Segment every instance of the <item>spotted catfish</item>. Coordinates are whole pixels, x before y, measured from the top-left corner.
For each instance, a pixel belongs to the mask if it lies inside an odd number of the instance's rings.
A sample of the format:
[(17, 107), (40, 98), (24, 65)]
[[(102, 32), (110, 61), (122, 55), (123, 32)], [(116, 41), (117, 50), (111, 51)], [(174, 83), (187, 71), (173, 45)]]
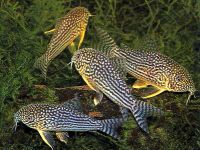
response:
[(122, 118), (117, 118), (102, 120), (98, 120), (91, 117), (82, 113), (80, 110), (80, 106), (75, 103), (71, 100), (58, 105), (48, 104), (30, 104), (26, 106), (23, 107), (14, 114), (15, 126), (14, 125), (15, 130), (16, 130), (18, 122), (22, 122), (23, 123), (29, 127), (34, 129), (38, 131), (41, 136), (43, 140), (52, 150), (55, 149), (55, 141), (54, 141), (52, 133), (54, 132), (59, 140), (65, 143), (67, 143), (68, 135), (67, 131), (78, 131), (82, 132), (87, 131), (100, 131), (106, 133), (115, 138), (119, 138), (119, 136), (116, 130), (121, 124), (122, 124), (123, 120)]
[(99, 93), (103, 93), (104, 94), (115, 103), (119, 105), (121, 107), (130, 110), (138, 124), (145, 132), (148, 132), (148, 129), (146, 119), (149, 116), (161, 115), (163, 112), (159, 109), (151, 105), (137, 99), (132, 95), (131, 88), (128, 87), (124, 79), (120, 73), (119, 70), (116, 69), (115, 65), (112, 60), (103, 53), (91, 48), (84, 48), (75, 52), (74, 56), (72, 58), (72, 63), (74, 63), (77, 70), (83, 78), (85, 82), (89, 85), (89, 87)]
[(78, 45), (78, 49), (79, 49), (83, 41), (86, 29), (86, 25), (87, 27), (89, 17), (92, 16), (88, 10), (89, 9), (87, 9), (83, 7), (76, 7), (67, 13), (67, 15), (60, 19), (57, 23), (55, 27), (56, 28), (49, 31), (47, 32), (54, 32), (53, 36), (48, 46), (47, 50), (41, 57), (37, 59), (34, 65), (37, 68), (41, 70), (44, 77), (46, 78), (47, 70), (47, 68), (51, 61), (56, 57), (68, 46), (74, 46), (74, 45), (73, 41), (79, 36), (80, 36), (80, 40)]
[(133, 88), (144, 88), (148, 86), (149, 85), (153, 86), (156, 90), (154, 93), (143, 97), (145, 98), (149, 98), (157, 95), (163, 92), (163, 91), (180, 92), (185, 92), (189, 91), (190, 93), (188, 98), (187, 103), (192, 95), (194, 95), (195, 91), (196, 91), (194, 83), (188, 71), (182, 66), (172, 59), (165, 55), (158, 52), (152, 51), (147, 51), (131, 49), (124, 45), (122, 45), (122, 48), (119, 48), (113, 39), (109, 36), (107, 32), (97, 27), (97, 31), (100, 38), (101, 44), (103, 44), (104, 49), (106, 49), (106, 52), (109, 57), (117, 57), (125, 60), (125, 66), (124, 66), (129, 74), (133, 76), (137, 79), (135, 83), (133, 84)]

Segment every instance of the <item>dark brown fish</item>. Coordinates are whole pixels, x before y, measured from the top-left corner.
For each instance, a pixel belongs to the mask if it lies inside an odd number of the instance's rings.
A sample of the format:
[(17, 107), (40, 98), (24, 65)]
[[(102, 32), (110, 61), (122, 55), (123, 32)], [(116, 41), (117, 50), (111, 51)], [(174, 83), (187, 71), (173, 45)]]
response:
[(67, 15), (60, 19), (57, 23), (54, 29), (48, 32), (54, 32), (53, 36), (49, 44), (46, 52), (39, 58), (37, 60), (34, 65), (37, 68), (41, 70), (44, 77), (46, 78), (47, 70), (48, 67), (52, 60), (60, 54), (66, 47), (70, 45), (74, 45), (73, 41), (79, 36), (80, 36), (80, 40), (78, 45), (78, 49), (79, 49), (83, 41), (86, 29), (86, 25), (87, 27), (89, 17), (92, 16), (88, 10), (89, 9), (87, 9), (83, 7), (76, 7), (67, 13)]

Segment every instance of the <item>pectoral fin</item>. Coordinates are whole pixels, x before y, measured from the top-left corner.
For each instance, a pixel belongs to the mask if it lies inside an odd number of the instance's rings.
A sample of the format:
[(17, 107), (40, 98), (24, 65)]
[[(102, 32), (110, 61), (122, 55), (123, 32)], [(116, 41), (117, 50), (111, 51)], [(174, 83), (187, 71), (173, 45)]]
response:
[(90, 88), (95, 91), (96, 91), (96, 90), (93, 84), (93, 81), (86, 77), (87, 76), (82, 75), (83, 80), (84, 80), (89, 87)]
[(96, 93), (94, 97), (94, 104), (97, 105), (100, 103), (103, 98), (103, 92), (102, 94), (93, 82), (92, 80), (87, 77), (83, 75), (82, 76), (83, 79), (92, 90), (96, 91)]
[(133, 88), (138, 88), (136, 89), (144, 88), (148, 86), (148, 84), (141, 80), (136, 80), (132, 87)]
[(99, 92), (96, 92), (95, 96), (94, 97), (94, 101), (95, 107), (97, 105), (102, 101), (103, 97), (103, 93)]
[(55, 148), (55, 142), (53, 138), (53, 137), (50, 132), (39, 130), (38, 131), (43, 140), (47, 145), (51, 147), (52, 150), (56, 149)]
[(45, 31), (44, 34), (53, 34), (51, 33), (55, 32), (56, 29), (55, 28), (48, 31)]
[(78, 49), (79, 49), (84, 39), (86, 29), (85, 28), (82, 32), (81, 30), (79, 43), (78, 45)]
[(56, 135), (59, 140), (64, 143), (67, 144), (69, 136), (67, 132), (56, 132)]
[(72, 54), (76, 51), (76, 47), (74, 42), (71, 42), (69, 45), (69, 49)]
[(160, 94), (161, 93), (165, 91), (164, 89), (157, 89), (156, 91), (146, 96), (141, 97), (144, 98), (145, 98), (145, 99), (153, 97)]

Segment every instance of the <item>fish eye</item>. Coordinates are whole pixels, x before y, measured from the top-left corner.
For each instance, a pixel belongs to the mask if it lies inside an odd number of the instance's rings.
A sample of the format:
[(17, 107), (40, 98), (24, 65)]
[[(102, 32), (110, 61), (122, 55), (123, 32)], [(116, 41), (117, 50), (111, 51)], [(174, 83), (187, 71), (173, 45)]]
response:
[(31, 121), (32, 119), (31, 115), (30, 117), (29, 115), (27, 118), (28, 121)]
[(182, 80), (180, 76), (178, 74), (175, 78), (176, 81), (179, 82)]
[(81, 57), (81, 55), (79, 54), (77, 54), (76, 59), (80, 59)]

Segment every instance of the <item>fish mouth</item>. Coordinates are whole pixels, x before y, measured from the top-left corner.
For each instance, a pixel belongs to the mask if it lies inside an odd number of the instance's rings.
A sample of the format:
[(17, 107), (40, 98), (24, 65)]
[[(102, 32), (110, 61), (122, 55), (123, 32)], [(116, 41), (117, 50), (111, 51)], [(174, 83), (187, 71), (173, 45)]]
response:
[(187, 107), (190, 100), (192, 95), (195, 95), (192, 93), (190, 93), (186, 102), (186, 105)]
[(75, 64), (77, 60), (78, 57), (77, 57), (79, 54), (79, 50), (75, 52), (71, 59), (70, 63), (67, 64), (70, 65), (71, 69), (72, 69), (73, 64)]
[(194, 93), (194, 98), (199, 98), (200, 96), (200, 91), (196, 90)]
[(12, 128), (12, 131), (15, 132), (17, 128), (18, 122), (19, 122), (18, 115), (16, 114), (14, 114), (14, 124)]
[(15, 132), (16, 132), (18, 122), (14, 124), (12, 128), (12, 131)]
[(72, 59), (71, 60), (67, 65), (71, 65), (70, 66), (71, 71), (74, 63)]
[(198, 94), (195, 93), (199, 93), (199, 95), (200, 97), (200, 92), (196, 91), (197, 90), (188, 91), (190, 92), (190, 93), (186, 102), (186, 107), (190, 101), (191, 97), (194, 96), (194, 98), (199, 97), (197, 96)]
[(70, 69), (72, 70), (73, 65), (75, 62), (76, 56), (76, 52), (72, 57), (70, 62), (67, 64), (70, 65)]

